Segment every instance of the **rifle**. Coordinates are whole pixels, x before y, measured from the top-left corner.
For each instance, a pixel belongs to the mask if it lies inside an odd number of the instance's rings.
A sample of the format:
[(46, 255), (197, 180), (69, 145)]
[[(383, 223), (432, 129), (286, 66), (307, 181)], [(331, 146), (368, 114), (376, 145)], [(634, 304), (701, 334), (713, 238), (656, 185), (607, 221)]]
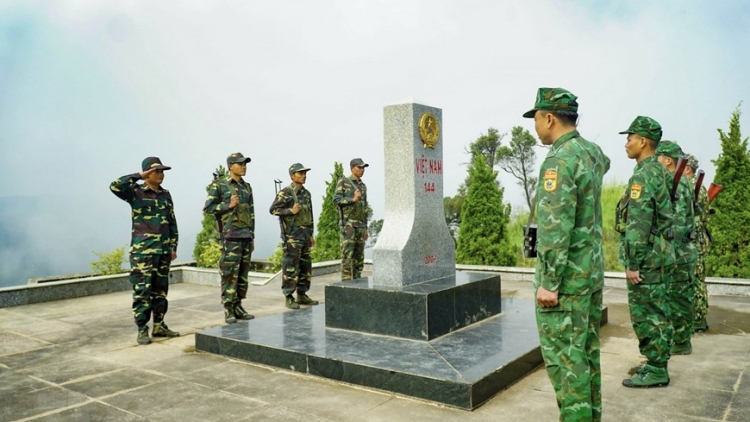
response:
[[(286, 246), (286, 236), (288, 233), (288, 231), (282, 215), (279, 215), (279, 220), (281, 231), (281, 235), (280, 235), (282, 242), (282, 244)], [(278, 194), (281, 189), (281, 187), (282, 181), (278, 179), (274, 179), (275, 187), (275, 192), (277, 196)]]
[(684, 172), (687, 162), (687, 160), (683, 157), (679, 157), (677, 164), (677, 168), (674, 175), (673, 182), (670, 194), (670, 198), (672, 202), (676, 202), (678, 198), (677, 191), (679, 184), (681, 178)]
[[(708, 204), (710, 204), (715, 198), (723, 189), (724, 186), (711, 183), (708, 190)], [(706, 226), (706, 235), (710, 243), (713, 243), (713, 237), (710, 230)], [(708, 213), (713, 215), (714, 210), (709, 208)]]
[(723, 186), (712, 183), (710, 184), (708, 191), (708, 200), (709, 204), (713, 201), (718, 194), (723, 190)]
[(698, 170), (694, 193), (694, 209), (699, 210), (702, 214), (706, 210), (700, 210), (700, 203), (699, 199), (700, 197), (700, 192), (705, 174), (704, 170)]
[[(223, 237), (223, 222), (221, 216), (217, 214), (213, 214), (216, 221), (219, 238), (220, 242), (223, 242), (224, 238)], [(219, 175), (216, 171), (213, 174), (213, 182), (218, 184), (216, 185), (219, 186)]]

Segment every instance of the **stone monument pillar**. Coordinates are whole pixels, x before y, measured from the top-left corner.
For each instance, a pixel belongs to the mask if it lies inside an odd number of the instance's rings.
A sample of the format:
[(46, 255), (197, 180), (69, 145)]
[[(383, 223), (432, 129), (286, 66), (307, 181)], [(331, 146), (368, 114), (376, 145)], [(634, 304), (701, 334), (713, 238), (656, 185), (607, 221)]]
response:
[(442, 113), (441, 109), (414, 103), (384, 106), (385, 182), (386, 189), (384, 225), (373, 252), (373, 284), (387, 286), (403, 286), (455, 275), (455, 244), (445, 221), (443, 202), (443, 164)]

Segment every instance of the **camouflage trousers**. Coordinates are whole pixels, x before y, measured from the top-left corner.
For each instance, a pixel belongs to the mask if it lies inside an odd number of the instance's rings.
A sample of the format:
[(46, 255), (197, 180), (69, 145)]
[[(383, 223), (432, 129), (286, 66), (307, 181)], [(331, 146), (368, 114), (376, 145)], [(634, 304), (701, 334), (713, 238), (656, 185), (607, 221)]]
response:
[(669, 277), (669, 288), (670, 318), (672, 322), (673, 330), (673, 343), (676, 345), (685, 345), (689, 344), (693, 333), (694, 317), (694, 295), (695, 287), (693, 278), (694, 268), (694, 262), (682, 263), (674, 266)]
[(364, 264), (365, 235), (366, 227), (355, 227), (350, 223), (341, 226), (340, 235), (341, 265), (341, 280), (348, 280), (361, 278), (361, 274)]
[(221, 301), (223, 305), (233, 303), (237, 303), (246, 298), (248, 287), (248, 273), (250, 268), (252, 239), (225, 239), (223, 243), (222, 253), (219, 262), (219, 268), (221, 276)]
[(586, 295), (559, 295), (557, 307), (543, 308), (536, 304), (536, 317), (542, 353), (548, 375), (555, 391), (557, 403), (560, 410), (560, 421), (601, 421), (602, 409), (599, 330), (602, 313), (602, 290)]
[(312, 232), (308, 235), (304, 236), (285, 235), (285, 240), (282, 245), (284, 252), (282, 262), (282, 291), (285, 296), (293, 294), (295, 290), (299, 293), (305, 293), (310, 289), (312, 272), (312, 261), (310, 252), (311, 246)]
[(699, 328), (708, 327), (707, 318), (709, 304), (708, 303), (708, 294), (705, 279), (705, 256), (699, 253), (698, 258), (696, 261), (695, 278), (695, 285), (694, 312), (695, 316), (694, 323), (694, 327)]
[(171, 258), (170, 254), (150, 255), (130, 254), (131, 271), (129, 280), (133, 287), (133, 301), (132, 306), (135, 323), (140, 327), (145, 326), (153, 316), (154, 323), (162, 322), (167, 311), (168, 307), (167, 295), (169, 286), (168, 279)]
[(647, 358), (648, 364), (660, 368), (666, 368), (669, 361), (673, 335), (673, 328), (671, 323), (668, 284), (668, 279), (663, 269), (640, 270), (641, 283), (634, 285), (628, 282), (628, 299), (631, 321), (635, 333), (639, 341), (639, 349), (641, 354)]

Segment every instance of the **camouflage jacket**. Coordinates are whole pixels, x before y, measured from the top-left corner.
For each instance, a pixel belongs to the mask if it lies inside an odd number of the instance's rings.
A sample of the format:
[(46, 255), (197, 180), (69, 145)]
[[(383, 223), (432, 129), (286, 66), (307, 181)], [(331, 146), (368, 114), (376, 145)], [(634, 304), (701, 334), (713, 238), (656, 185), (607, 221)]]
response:
[(539, 182), (536, 190), (537, 240), (537, 258), (535, 286), (562, 293), (581, 295), (601, 290), (603, 286), (604, 270), (602, 243), (602, 219), (601, 196), (603, 175), (609, 170), (610, 160), (597, 145), (582, 138), (576, 130), (560, 137), (552, 146), (540, 168)]
[[(228, 176), (227, 177), (216, 180), (209, 186), (208, 194), (203, 211), (220, 217), (222, 221), (222, 235), (224, 239), (253, 239), (255, 226), (254, 203), (251, 185), (242, 179), (238, 182)], [(232, 195), (238, 195), (239, 203), (234, 209), (229, 209), (229, 205)]]
[[(697, 256), (694, 244), (693, 245), (695, 217), (693, 203), (694, 205), (694, 196), (690, 181), (684, 175), (679, 181), (677, 191), (677, 200), (673, 203), (674, 213), (674, 244), (676, 264), (684, 264), (694, 262)], [(671, 172), (672, 178), (675, 172)]]
[[(333, 198), (333, 202), (338, 206), (340, 214), (340, 224), (350, 224), (355, 227), (367, 227), (368, 214), (367, 191), (366, 185), (361, 179), (357, 180), (353, 177), (342, 178), (338, 181)], [(353, 202), (354, 192), (359, 189), (361, 193), (361, 198), (357, 202)]]
[[(313, 216), (313, 212), (310, 192), (302, 186), (298, 189), (292, 184), (280, 190), (277, 195), (269, 210), (271, 214), (279, 217), (281, 222), (282, 230), (282, 239), (285, 239), (284, 235), (297, 237), (304, 236), (310, 236), (314, 229)], [(291, 208), (296, 203), (301, 206), (301, 210), (296, 214), (292, 214)]]
[(658, 269), (675, 263), (675, 254), (672, 240), (674, 217), (669, 189), (672, 179), (671, 174), (657, 159), (656, 154), (644, 159), (636, 165), (622, 198), (617, 205), (616, 216), (616, 229), (620, 234), (619, 260), (628, 270), (637, 271), (644, 269)]
[[(709, 208), (707, 190), (705, 186), (701, 186), (697, 200), (695, 211), (695, 224), (694, 228), (695, 232), (695, 239), (694, 243), (699, 254), (706, 254), (710, 245), (706, 231), (708, 222)], [(695, 185), (697, 182), (697, 177), (690, 177), (692, 192), (693, 198), (695, 194)]]
[(163, 188), (158, 191), (151, 189), (148, 185), (135, 183), (141, 179), (139, 172), (119, 178), (111, 183), (110, 190), (117, 196), (131, 205), (132, 231), (130, 254), (149, 255), (160, 255), (176, 252), (178, 244), (178, 231), (171, 194)]

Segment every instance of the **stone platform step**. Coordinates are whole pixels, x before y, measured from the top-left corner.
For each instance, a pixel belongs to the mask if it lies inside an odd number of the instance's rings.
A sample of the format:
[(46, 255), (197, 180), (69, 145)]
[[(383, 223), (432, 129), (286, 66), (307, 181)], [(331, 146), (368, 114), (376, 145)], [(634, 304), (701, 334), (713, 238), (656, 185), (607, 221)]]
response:
[(196, 334), (196, 346), (198, 350), (257, 363), (424, 399), (464, 409), (474, 409), (527, 374), (542, 363), (532, 301), (525, 299), (503, 298), (502, 313), (430, 341), (413, 340), (325, 327), (325, 307), (322, 305), (204, 330)]

